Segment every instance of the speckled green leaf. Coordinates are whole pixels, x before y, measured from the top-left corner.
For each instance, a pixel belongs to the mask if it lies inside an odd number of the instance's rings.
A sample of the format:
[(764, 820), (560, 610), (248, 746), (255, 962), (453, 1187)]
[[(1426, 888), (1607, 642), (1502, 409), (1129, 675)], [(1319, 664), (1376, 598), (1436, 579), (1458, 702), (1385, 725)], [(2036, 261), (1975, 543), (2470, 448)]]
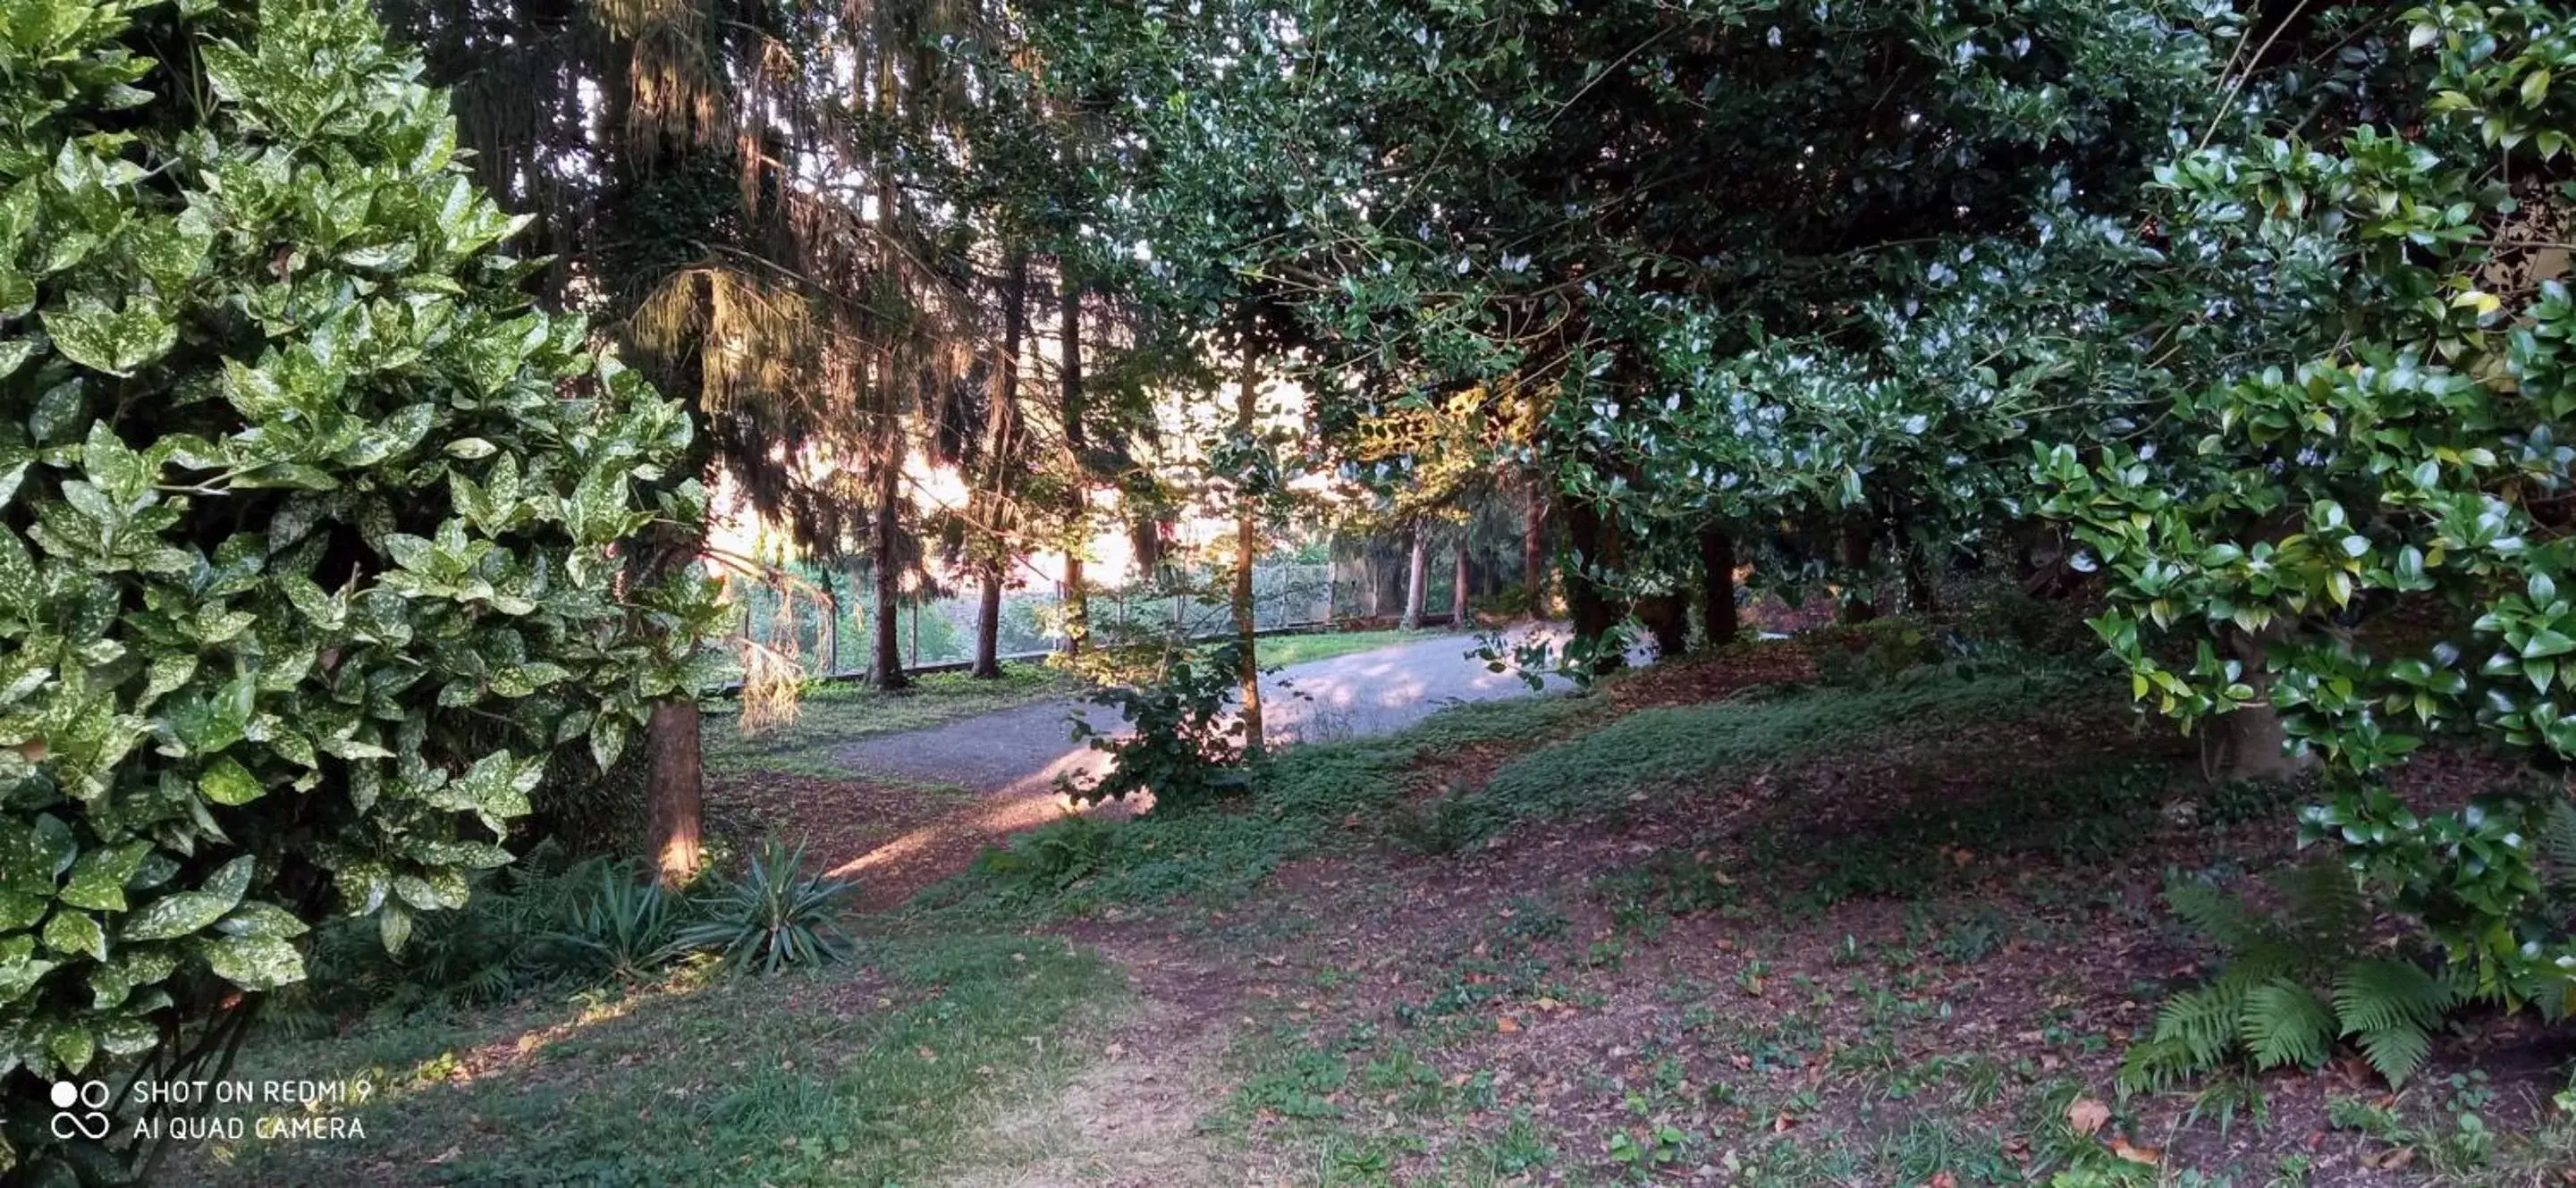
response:
[(72, 910), (59, 910), (47, 921), (43, 933), (44, 944), (49, 949), (62, 955), (84, 955), (103, 962), (107, 954), (107, 941), (105, 933), (96, 918), (84, 912)]
[(210, 967), (220, 976), (246, 990), (266, 990), (303, 980), (305, 972), (300, 955), (292, 943), (282, 938), (259, 935), (237, 935), (206, 942), (204, 952)]
[(79, 856), (60, 894), (61, 900), (67, 904), (99, 911), (123, 911), (128, 907), (124, 889), (141, 868), (152, 848), (149, 842), (136, 841), (110, 849), (94, 850)]
[(96, 1038), (88, 1027), (78, 1023), (65, 1022), (54, 1025), (49, 1031), (46, 1040), (46, 1049), (64, 1073), (78, 1074), (87, 1068), (97, 1049)]
[(266, 792), (265, 786), (249, 771), (230, 755), (216, 758), (198, 778), (198, 789), (209, 801), (230, 806), (245, 804), (257, 799)]
[(247, 855), (232, 861), (207, 880), (203, 889), (177, 891), (158, 898), (127, 919), (118, 935), (129, 941), (159, 940), (188, 935), (208, 927), (235, 907), (245, 892), (253, 863)]
[(159, 1033), (148, 1021), (129, 1015), (110, 1017), (95, 1027), (99, 1047), (105, 1052), (118, 1057), (133, 1056), (150, 1050), (159, 1042)]
[(18, 891), (0, 890), (0, 932), (13, 931), (33, 927), (44, 915), (51, 904), (45, 897)]
[(266, 902), (254, 900), (245, 902), (217, 923), (217, 929), (227, 935), (290, 938), (307, 933), (309, 926), (284, 908)]

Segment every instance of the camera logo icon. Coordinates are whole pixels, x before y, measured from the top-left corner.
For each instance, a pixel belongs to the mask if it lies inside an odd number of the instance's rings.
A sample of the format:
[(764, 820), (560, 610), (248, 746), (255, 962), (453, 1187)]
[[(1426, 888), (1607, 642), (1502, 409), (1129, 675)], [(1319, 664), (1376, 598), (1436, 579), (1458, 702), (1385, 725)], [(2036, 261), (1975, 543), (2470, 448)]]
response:
[(112, 1091), (105, 1082), (93, 1080), (78, 1083), (63, 1081), (54, 1083), (49, 1093), (56, 1110), (50, 1121), (51, 1134), (58, 1139), (84, 1138), (93, 1140), (106, 1138), (113, 1123), (104, 1108), (112, 1099)]

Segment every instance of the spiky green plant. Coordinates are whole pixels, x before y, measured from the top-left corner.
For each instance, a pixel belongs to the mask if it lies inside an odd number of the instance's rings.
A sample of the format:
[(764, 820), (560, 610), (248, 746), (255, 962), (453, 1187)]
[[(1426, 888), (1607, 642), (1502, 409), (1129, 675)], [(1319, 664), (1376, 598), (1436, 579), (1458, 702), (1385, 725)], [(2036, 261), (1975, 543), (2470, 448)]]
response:
[(682, 950), (675, 944), (682, 917), (673, 899), (660, 885), (627, 866), (602, 866), (595, 893), (573, 910), (568, 925), (550, 937), (560, 949), (619, 978), (633, 979), (676, 958)]
[(712, 888), (695, 902), (702, 919), (680, 930), (673, 944), (681, 950), (714, 952), (739, 972), (756, 966), (772, 974), (791, 966), (829, 962), (845, 956), (849, 945), (838, 927), (839, 904), (856, 890), (854, 882), (804, 874), (805, 850), (772, 838), (764, 841), (739, 876), (714, 875)]

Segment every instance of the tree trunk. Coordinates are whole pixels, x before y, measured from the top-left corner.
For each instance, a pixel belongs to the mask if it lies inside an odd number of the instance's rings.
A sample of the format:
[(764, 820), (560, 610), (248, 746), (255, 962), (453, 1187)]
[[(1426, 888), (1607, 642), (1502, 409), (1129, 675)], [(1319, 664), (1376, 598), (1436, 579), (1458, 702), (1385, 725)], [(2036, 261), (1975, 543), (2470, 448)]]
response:
[(824, 634), (824, 650), (826, 654), (822, 667), (824, 675), (835, 675), (839, 672), (841, 603), (835, 573), (829, 569), (823, 573), (828, 617)]
[(1708, 645), (1714, 649), (1732, 645), (1740, 634), (1740, 623), (1734, 581), (1736, 562), (1732, 537), (1724, 527), (1711, 527), (1702, 531), (1698, 540), (1703, 582), (1703, 625)]
[[(1556, 508), (1565, 525), (1569, 555), (1565, 573), (1565, 594), (1575, 636), (1582, 639), (1600, 639), (1617, 626), (1623, 611), (1609, 599), (1588, 568), (1607, 564), (1609, 526), (1596, 508), (1578, 501), (1566, 500)], [(1596, 672), (1610, 672), (1624, 665), (1624, 654), (1606, 648), (1596, 661)]]
[(1903, 578), (1905, 586), (1906, 605), (1909, 612), (1930, 612), (1938, 609), (1937, 588), (1931, 580), (1928, 563), (1920, 546), (1912, 546), (1907, 549), (1903, 562)]
[(1633, 609), (1634, 616), (1645, 624), (1656, 644), (1658, 657), (1676, 657), (1687, 651), (1688, 635), (1687, 603), (1682, 595), (1676, 593), (1654, 595), (1638, 598)]
[(995, 680), (1002, 676), (998, 650), (998, 633), (1003, 604), (1003, 576), (988, 564), (981, 578), (978, 596), (978, 615), (974, 651), (968, 674), (970, 679)]
[(1082, 366), (1081, 321), (1081, 290), (1068, 276), (1060, 278), (1061, 415), (1068, 470), (1067, 531), (1062, 602), (1068, 656), (1080, 656), (1088, 650), (1091, 636), (1086, 578), (1083, 554), (1089, 535), (1089, 493), (1085, 457), (1087, 434), (1084, 423), (1086, 404)]
[(2202, 744), (2204, 772), (2212, 781), (2288, 779), (2310, 765), (2314, 756), (2289, 752), (2286, 731), (2269, 699), (2268, 642), (2264, 637), (2229, 628), (2225, 642), (2228, 652), (2241, 666), (2242, 680), (2255, 690), (2255, 697), (2243, 707), (2207, 720)]
[(1548, 606), (1549, 568), (1544, 544), (1547, 498), (1546, 488), (1533, 472), (1527, 502), (1523, 543), (1524, 580), (1527, 591), (1529, 616), (1534, 620), (1546, 618)]
[(1016, 246), (1010, 250), (1003, 288), (1004, 315), (1002, 335), (994, 350), (986, 433), (991, 462), (987, 524), (982, 527), (991, 534), (982, 564), (979, 616), (970, 678), (997, 679), (1002, 675), (997, 651), (1003, 592), (1011, 544), (1008, 533), (1012, 507), (1012, 478), (1017, 464), (1019, 428), (1018, 391), (1020, 342), (1024, 331), (1028, 262), (1025, 250)]
[(657, 878), (667, 888), (677, 888), (693, 880), (701, 864), (701, 713), (693, 697), (678, 697), (655, 704), (648, 726), (651, 766), (648, 791), (647, 843), (656, 865)]
[(1464, 629), (1470, 623), (1471, 570), (1468, 544), (1462, 527), (1460, 536), (1453, 542), (1452, 629)]
[(1400, 627), (1408, 632), (1419, 629), (1426, 601), (1427, 569), (1427, 535), (1422, 525), (1416, 522), (1411, 528), (1406, 593)]
[(899, 520), (895, 506), (900, 494), (900, 473), (905, 451), (899, 431), (886, 433), (888, 440), (880, 454), (875, 508), (873, 512), (871, 551), (874, 596), (872, 653), (868, 682), (883, 690), (902, 689), (909, 684), (901, 656), (899, 606), (901, 598)]
[(1873, 619), (1878, 615), (1873, 601), (1861, 591), (1869, 580), (1872, 549), (1872, 526), (1864, 513), (1851, 513), (1842, 523), (1840, 535), (1840, 562), (1849, 575), (1845, 580), (1852, 584), (1846, 588), (1840, 613), (1840, 621), (1846, 624), (1859, 624)]
[[(1254, 566), (1258, 547), (1258, 509), (1254, 498), (1248, 494), (1238, 496), (1237, 553), (1231, 601), (1239, 651), (1238, 681), (1246, 748), (1255, 753), (1263, 749), (1264, 739), (1253, 593)], [(1257, 431), (1258, 354), (1247, 331), (1236, 419), (1237, 432), (1248, 440)]]
[[(679, 885), (694, 876), (700, 864), (703, 769), (700, 761), (701, 717), (694, 687), (655, 704), (646, 720), (644, 740), (645, 794), (644, 844), (659, 878), (669, 885)], [(704, 545), (703, 525), (660, 521), (642, 531), (627, 557), (626, 581), (637, 584), (654, 582), (692, 566)], [(645, 631), (657, 630), (647, 621), (637, 625)]]
[(1934, 583), (1930, 565), (1930, 545), (1925, 534), (1910, 523), (1905, 526), (1905, 547), (1901, 565), (1907, 611), (1914, 613), (1937, 611), (1937, 588)]

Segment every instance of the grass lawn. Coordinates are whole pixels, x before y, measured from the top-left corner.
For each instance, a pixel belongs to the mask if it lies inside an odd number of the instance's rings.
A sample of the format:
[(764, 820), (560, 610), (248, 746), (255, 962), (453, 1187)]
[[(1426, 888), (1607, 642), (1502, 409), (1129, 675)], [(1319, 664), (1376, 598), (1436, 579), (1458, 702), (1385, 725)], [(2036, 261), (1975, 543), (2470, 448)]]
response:
[(803, 695), (795, 721), (746, 738), (739, 729), (738, 717), (730, 711), (710, 712), (705, 719), (704, 760), (711, 773), (784, 772), (811, 775), (839, 775), (829, 756), (834, 748), (865, 737), (924, 729), (963, 718), (1047, 700), (1080, 696), (1084, 686), (1073, 678), (1040, 664), (1009, 664), (997, 680), (977, 680), (959, 672), (919, 675), (911, 688), (890, 694), (854, 682), (816, 685)]
[(662, 983), (534, 1001), (491, 1012), (435, 1013), (364, 1025), (345, 1038), (253, 1044), (233, 1079), (368, 1080), (378, 1092), (355, 1116), (364, 1138), (223, 1142), (194, 1153), (179, 1179), (214, 1184), (913, 1184), (966, 1142), (992, 1112), (1062, 1085), (1097, 1045), (1093, 1038), (1126, 1004), (1120, 974), (1104, 960), (1051, 938), (979, 935), (870, 942), (853, 963), (767, 978), (681, 973)]

